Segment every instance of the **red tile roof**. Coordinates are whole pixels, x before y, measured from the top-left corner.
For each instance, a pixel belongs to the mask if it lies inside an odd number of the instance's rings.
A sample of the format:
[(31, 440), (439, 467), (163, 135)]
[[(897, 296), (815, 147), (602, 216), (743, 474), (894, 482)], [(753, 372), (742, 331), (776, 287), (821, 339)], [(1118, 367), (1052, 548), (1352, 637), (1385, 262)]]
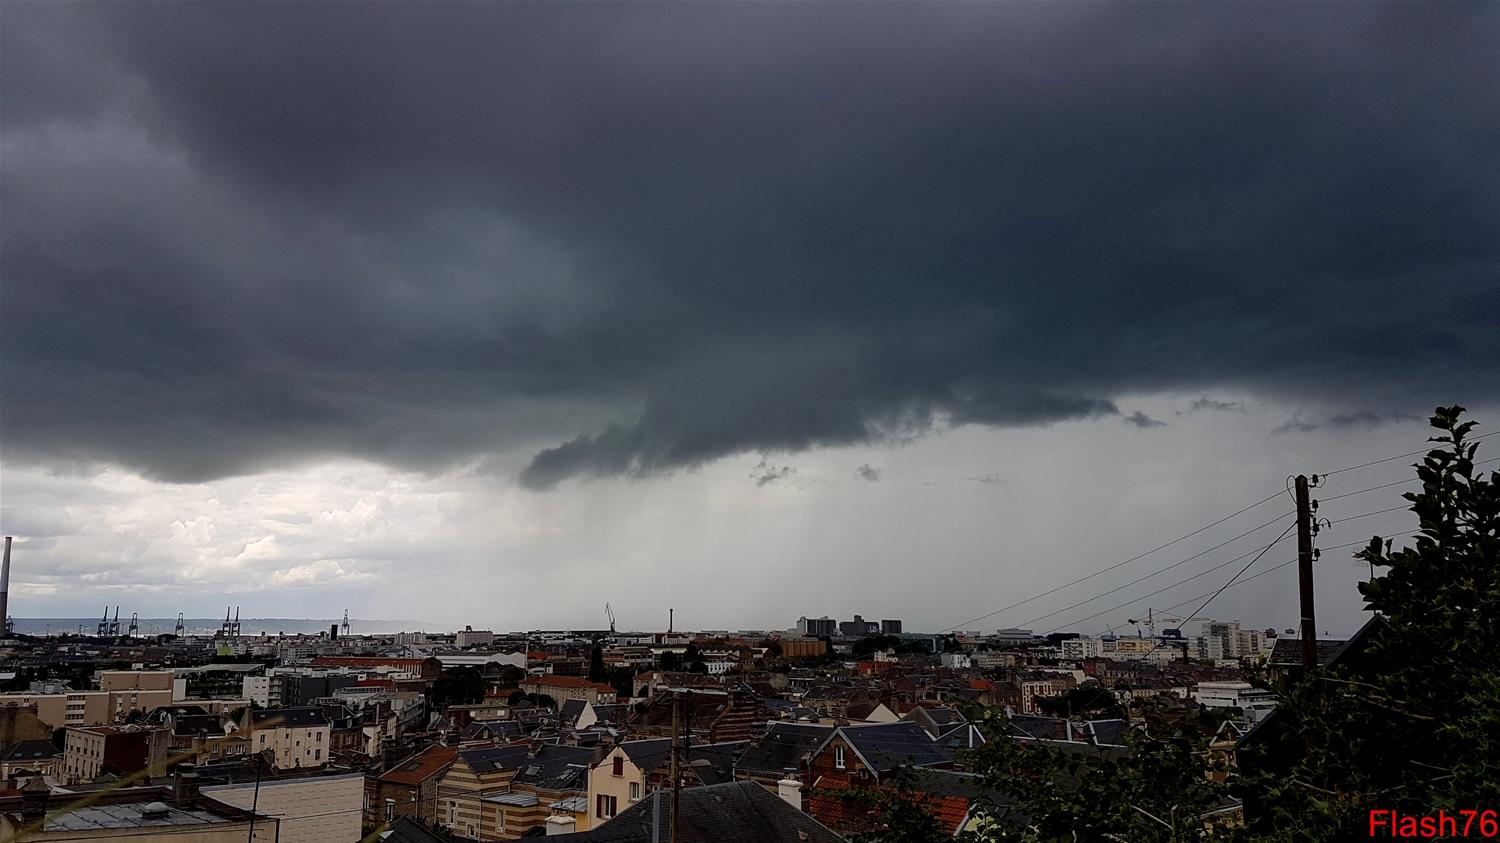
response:
[(529, 677), (523, 680), (522, 684), (536, 684), (544, 687), (569, 688), (594, 688), (602, 692), (615, 693), (615, 687), (595, 682), (582, 677), (547, 675)]
[[(876, 831), (882, 811), (874, 800), (860, 798), (850, 791), (825, 789), (813, 790), (808, 799), (808, 814), (836, 831), (844, 832), (867, 833)], [(905, 797), (920, 805), (937, 820), (944, 833), (949, 836), (955, 836), (969, 811), (969, 800), (959, 796), (942, 796), (911, 791)], [(876, 786), (865, 789), (878, 799), (896, 796), (899, 792), (892, 788)]]
[(380, 777), (382, 781), (400, 784), (416, 785), (435, 775), (442, 773), (457, 757), (458, 747), (432, 746), (423, 752), (400, 763)]

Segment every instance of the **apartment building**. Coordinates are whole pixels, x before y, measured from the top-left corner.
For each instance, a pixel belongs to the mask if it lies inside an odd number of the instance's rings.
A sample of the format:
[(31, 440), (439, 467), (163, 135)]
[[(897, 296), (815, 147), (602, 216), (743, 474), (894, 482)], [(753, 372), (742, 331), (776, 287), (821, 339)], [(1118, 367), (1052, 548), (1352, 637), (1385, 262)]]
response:
[(89, 783), (106, 773), (123, 776), (149, 769), (165, 768), (170, 746), (170, 733), (166, 728), (137, 726), (123, 727), (98, 726), (94, 727), (69, 727), (66, 732), (62, 766), (64, 781), (69, 784)]
[(528, 677), (520, 683), (520, 689), (526, 693), (547, 695), (560, 704), (566, 700), (578, 699), (593, 703), (602, 703), (607, 704), (616, 702), (617, 692), (612, 686), (591, 681), (582, 677), (547, 675)]
[(143, 712), (173, 703), (172, 690), (121, 689), (117, 690), (66, 691), (61, 693), (43, 694), (17, 693), (0, 695), (0, 706), (11, 705), (34, 707), (37, 717), (54, 729), (60, 728), (108, 725), (122, 720), (132, 712)]
[(252, 753), (261, 753), (269, 749), (274, 753), (273, 764), (279, 770), (325, 766), (330, 761), (331, 723), (320, 708), (305, 707), (256, 710), (246, 710), (238, 731), (249, 741), (249, 748)]

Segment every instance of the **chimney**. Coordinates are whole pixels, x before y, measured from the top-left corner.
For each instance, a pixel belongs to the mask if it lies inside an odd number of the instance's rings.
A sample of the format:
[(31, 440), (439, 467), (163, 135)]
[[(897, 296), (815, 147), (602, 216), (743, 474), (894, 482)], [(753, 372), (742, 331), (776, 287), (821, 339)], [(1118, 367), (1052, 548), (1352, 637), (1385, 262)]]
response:
[(544, 836), (549, 836), (573, 834), (576, 830), (576, 821), (572, 816), (551, 815), (545, 821), (546, 832)]
[(30, 779), (22, 789), (21, 794), (21, 814), (23, 826), (30, 826), (42, 823), (46, 815), (50, 798), (50, 788), (40, 776)]
[(10, 573), (12, 537), (7, 535), (4, 539), (3, 561), (0, 565), (0, 630), (3, 630), (3, 626), (8, 618), (8, 586)]
[(194, 770), (193, 765), (179, 765), (174, 775), (173, 782), (173, 802), (175, 806), (181, 809), (189, 808), (197, 799), (199, 795), (199, 776)]
[(778, 796), (790, 805), (800, 811), (802, 810), (801, 782), (789, 777), (778, 781)]

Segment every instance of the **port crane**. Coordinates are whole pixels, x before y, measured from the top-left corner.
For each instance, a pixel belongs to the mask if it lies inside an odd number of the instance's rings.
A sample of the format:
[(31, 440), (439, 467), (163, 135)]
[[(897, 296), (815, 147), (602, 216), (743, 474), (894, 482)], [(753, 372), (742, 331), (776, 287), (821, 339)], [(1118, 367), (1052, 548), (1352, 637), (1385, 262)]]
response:
[(616, 633), (616, 624), (615, 617), (610, 604), (606, 602), (605, 607), (606, 615), (609, 622), (609, 631), (612, 636)]

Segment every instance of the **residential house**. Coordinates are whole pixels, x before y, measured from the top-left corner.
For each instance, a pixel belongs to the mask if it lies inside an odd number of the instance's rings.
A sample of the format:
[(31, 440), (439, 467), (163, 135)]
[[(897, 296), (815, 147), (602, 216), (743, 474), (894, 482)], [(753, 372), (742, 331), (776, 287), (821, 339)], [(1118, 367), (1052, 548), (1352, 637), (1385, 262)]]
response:
[[(680, 792), (677, 843), (842, 843), (842, 838), (812, 817), (754, 783), (730, 781), (714, 785), (686, 788)], [(653, 843), (665, 839), (662, 830), (670, 827), (670, 800), (666, 793), (659, 792), (623, 810), (612, 820), (592, 829), (567, 836), (568, 843)], [(564, 823), (561, 832), (572, 830)]]
[[(588, 793), (593, 822), (603, 822), (643, 798), (655, 788), (670, 787), (671, 740), (667, 738), (627, 741), (608, 748), (601, 747), (602, 756), (592, 766), (589, 774)], [(689, 783), (712, 784), (732, 779), (734, 775), (734, 757), (750, 746), (745, 740), (717, 744), (693, 743), (687, 747), (684, 780)]]
[(438, 815), (438, 781), (458, 757), (458, 748), (438, 745), (432, 745), (403, 759), (379, 776), (366, 776), (363, 803), (365, 821), (372, 825), (408, 817), (430, 824), (436, 823)]
[(784, 722), (774, 722), (769, 724), (764, 735), (745, 750), (735, 762), (734, 773), (736, 779), (754, 781), (773, 793), (778, 792), (778, 783), (787, 778), (807, 782), (808, 765), (812, 755), (834, 730), (833, 726)]
[(10, 778), (24, 772), (60, 779), (64, 765), (64, 754), (50, 740), (34, 739), (27, 739), (8, 745), (0, 753), (0, 778)]
[(953, 751), (936, 742), (919, 724), (908, 722), (885, 724), (851, 725), (836, 727), (814, 752), (809, 764), (808, 779), (823, 788), (845, 789), (878, 783), (884, 775), (899, 766), (918, 768), (950, 768), (955, 762)]

